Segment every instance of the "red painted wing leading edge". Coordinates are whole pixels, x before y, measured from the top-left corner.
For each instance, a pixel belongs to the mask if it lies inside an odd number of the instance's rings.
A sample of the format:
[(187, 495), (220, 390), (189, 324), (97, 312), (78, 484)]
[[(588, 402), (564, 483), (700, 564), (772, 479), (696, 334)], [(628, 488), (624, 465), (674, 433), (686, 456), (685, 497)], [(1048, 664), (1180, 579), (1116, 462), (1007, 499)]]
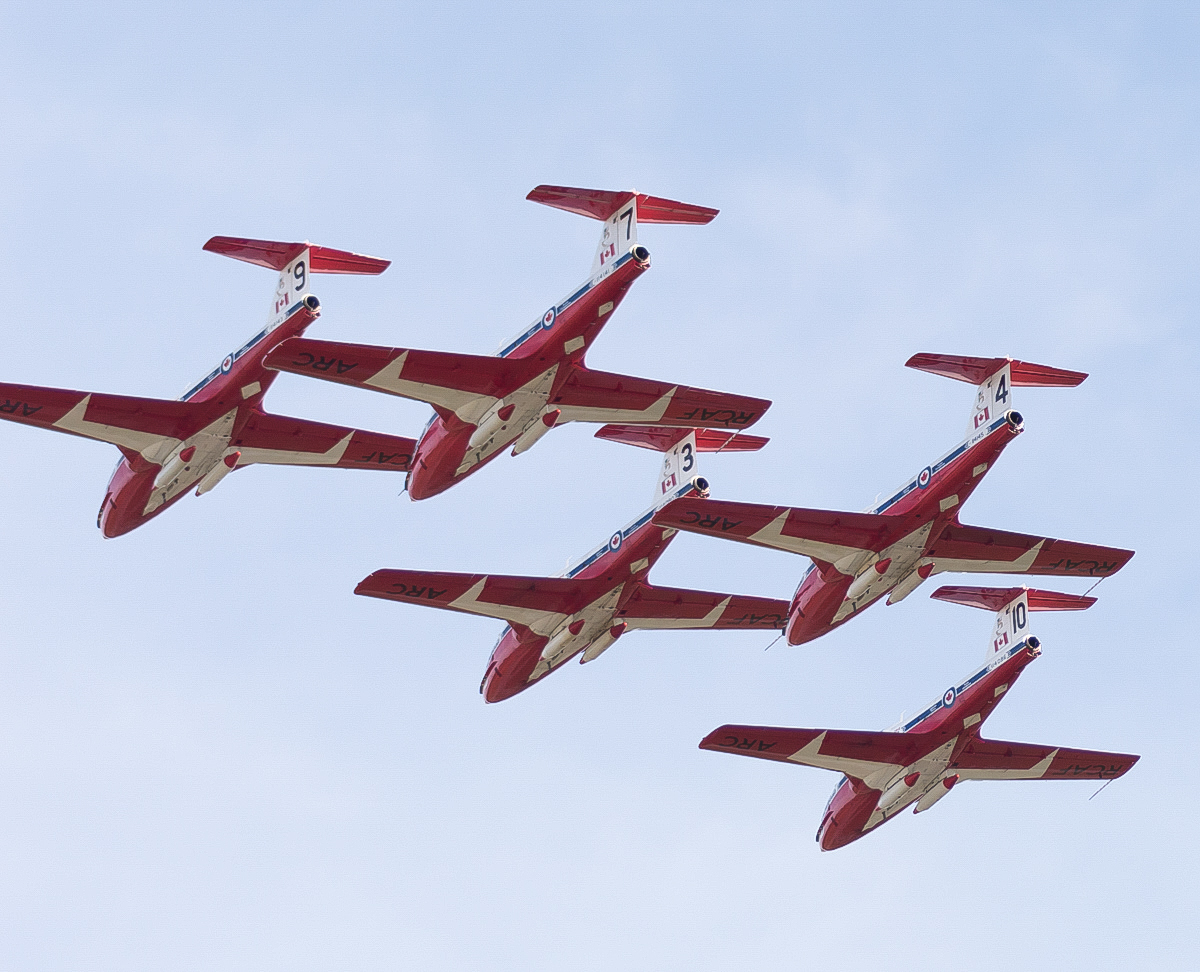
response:
[(577, 366), (554, 395), (552, 402), (562, 407), (565, 420), (643, 424), (683, 427), (733, 429), (747, 428), (761, 418), (771, 403), (767, 400), (595, 370)]
[[(510, 615), (506, 608), (550, 614), (571, 614), (583, 606), (585, 586), (577, 580), (564, 578), (387, 569), (375, 571), (357, 585), (356, 594), (428, 606), (505, 618)], [(464, 597), (482, 582), (482, 587), (470, 601), (471, 607), (462, 606)], [(487, 611), (487, 605), (495, 605), (497, 612)]]
[(405, 472), (410, 468), (417, 443), (414, 439), (254, 411), (230, 444), (243, 452), (241, 464), (259, 463), (293, 465), (327, 465), (340, 468), (373, 469)]
[(681, 628), (702, 627), (720, 630), (781, 630), (786, 626), (789, 602), (777, 599), (654, 586), (643, 582), (638, 585), (617, 611), (615, 617), (627, 621), (632, 628)]

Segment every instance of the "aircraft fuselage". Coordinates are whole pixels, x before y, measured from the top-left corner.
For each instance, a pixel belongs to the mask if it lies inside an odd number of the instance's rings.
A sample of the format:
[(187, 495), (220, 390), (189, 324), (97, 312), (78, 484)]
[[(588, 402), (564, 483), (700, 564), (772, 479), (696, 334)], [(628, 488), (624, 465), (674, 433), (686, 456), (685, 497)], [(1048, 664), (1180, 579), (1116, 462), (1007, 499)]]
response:
[(1036, 639), (1026, 639), (1009, 649), (993, 667), (985, 667), (960, 684), (949, 688), (939, 700), (897, 730), (928, 735), (930, 745), (924, 754), (887, 780), (877, 781), (879, 788), (844, 776), (826, 807), (816, 838), (822, 850), (832, 850), (853, 842), (915, 803), (920, 811), (932, 805), (959, 782), (955, 771), (957, 756), (969, 748), (978, 736), (981, 726), (1027, 665), (1040, 654)]
[(411, 499), (420, 500), (441, 493), (495, 458), (524, 435), (537, 435), (555, 424), (552, 413), (557, 393), (574, 377), (576, 368), (635, 280), (649, 268), (649, 251), (637, 246), (615, 260), (604, 276), (592, 279), (546, 312), (541, 319), (496, 353), (498, 357), (519, 361), (517, 376), (509, 387), (497, 389), (479, 408), (460, 409), (458, 413), (439, 407), (420, 439), (406, 486)]
[(194, 416), (184, 420), (151, 456), (122, 448), (123, 456), (110, 480), (96, 521), (104, 537), (111, 538), (126, 534), (170, 507), (217, 468), (228, 448), (260, 406), (264, 396), (279, 373), (262, 367), (263, 358), (278, 342), (303, 333), (320, 314), (319, 301), (311, 295), (289, 308), (289, 315), (276, 329), (264, 328), (238, 350), (226, 356), (221, 365), (180, 398), (195, 406)]
[(885, 595), (897, 591), (892, 601), (901, 599), (937, 569), (936, 548), (929, 538), (936, 538), (945, 524), (957, 521), (959, 510), (1009, 443), (1024, 430), (1020, 415), (1010, 411), (924, 469), (891, 497), (869, 512), (881, 515), (908, 518), (913, 529), (895, 544), (858, 564), (813, 565), (803, 577), (792, 600), (786, 633), (788, 644), (797, 645), (817, 639), (842, 624)]

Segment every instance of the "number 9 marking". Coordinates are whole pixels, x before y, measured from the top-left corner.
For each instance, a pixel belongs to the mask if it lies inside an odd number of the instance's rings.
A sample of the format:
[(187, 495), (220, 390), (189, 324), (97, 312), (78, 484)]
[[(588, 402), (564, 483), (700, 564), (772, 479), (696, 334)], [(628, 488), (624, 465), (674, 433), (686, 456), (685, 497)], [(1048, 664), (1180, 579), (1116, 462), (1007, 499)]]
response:
[(293, 276), (296, 282), (294, 288), (297, 292), (304, 291), (306, 284), (306, 268), (304, 260), (295, 264), (293, 271)]

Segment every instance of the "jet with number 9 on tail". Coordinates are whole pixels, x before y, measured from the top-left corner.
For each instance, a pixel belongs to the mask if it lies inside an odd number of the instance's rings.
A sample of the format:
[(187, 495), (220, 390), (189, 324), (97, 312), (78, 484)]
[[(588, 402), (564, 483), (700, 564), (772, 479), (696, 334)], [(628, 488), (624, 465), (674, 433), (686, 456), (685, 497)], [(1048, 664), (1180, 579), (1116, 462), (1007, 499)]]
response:
[(1028, 634), (1028, 612), (1042, 610), (1082, 610), (1094, 603), (1095, 598), (1022, 588), (944, 587), (933, 593), (935, 598), (999, 612), (984, 664), (914, 718), (883, 732), (784, 728), (738, 725), (724, 725), (706, 736), (699, 748), (823, 768), (843, 774), (825, 809), (816, 837), (822, 851), (833, 850), (855, 841), (912, 805), (917, 814), (930, 808), (961, 782), (975, 780), (1110, 780), (1124, 775), (1140, 758), (1135, 755), (991, 740), (980, 736), (982, 725), (1028, 664), (1040, 655), (1039, 639)]
[[(514, 457), (529, 449), (552, 428), (571, 422), (615, 423), (621, 428), (633, 426), (746, 430), (765, 413), (770, 401), (590, 369), (584, 357), (635, 280), (650, 268), (650, 252), (638, 242), (638, 223), (708, 224), (719, 211), (634, 192), (605, 191), (542, 185), (529, 192), (527, 199), (604, 222), (589, 279), (491, 356), (485, 356), (294, 338), (279, 345), (266, 359), (267, 367), (429, 403), (435, 411), (420, 439), (407, 483), (408, 496), (417, 501), (441, 493), (477, 470), (511, 446)], [(605, 436), (625, 442), (620, 435)]]
[(1133, 551), (970, 526), (958, 521), (959, 510), (1006, 447), (1025, 428), (1022, 416), (1012, 408), (1012, 386), (1074, 387), (1087, 375), (1010, 359), (917, 354), (906, 366), (978, 385), (966, 439), (870, 511), (860, 513), (775, 506), (686, 497), (666, 505), (654, 518), (657, 525), (803, 554), (813, 561), (791, 601), (786, 640), (794, 646), (823, 636), (887, 594), (889, 605), (904, 599), (931, 575), (947, 571), (1103, 578), (1116, 572), (1133, 557)]
[(204, 249), (280, 272), (267, 325), (225, 360), (178, 400), (142, 398), (0, 382), (0, 418), (110, 443), (123, 453), (100, 506), (96, 524), (107, 539), (127, 533), (169, 508), (194, 487), (198, 496), (210, 491), (231, 471), (256, 463), (380, 470), (408, 472), (415, 440), (268, 413), (261, 404), (278, 373), (263, 367), (263, 358), (277, 342), (302, 333), (320, 314), (320, 301), (307, 289), (311, 273), (378, 275), (389, 266), (389, 261), (314, 245), (213, 236)]
[[(374, 572), (357, 585), (356, 594), (501, 619), (508, 623), (495, 646), (479, 689), (487, 702), (498, 702), (521, 692), (578, 655), (582, 664), (594, 660), (628, 631), (642, 629), (781, 630), (786, 620), (786, 600), (655, 586), (647, 580), (650, 571), (677, 532), (652, 525), (653, 507), (557, 577), (515, 576), (385, 569)], [(679, 496), (707, 492), (708, 482), (694, 474), (697, 452), (758, 450), (767, 442), (766, 438), (715, 430), (652, 429), (633, 432), (621, 441), (666, 453), (655, 496), (658, 504)]]

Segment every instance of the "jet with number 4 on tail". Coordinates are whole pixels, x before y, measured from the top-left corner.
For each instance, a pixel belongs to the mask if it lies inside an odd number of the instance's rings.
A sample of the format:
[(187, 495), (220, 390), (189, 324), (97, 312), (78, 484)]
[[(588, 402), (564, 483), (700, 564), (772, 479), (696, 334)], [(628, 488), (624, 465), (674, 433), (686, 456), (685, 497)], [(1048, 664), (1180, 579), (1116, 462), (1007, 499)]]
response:
[(976, 780), (1112, 780), (1125, 774), (1140, 758), (1134, 755), (992, 740), (980, 736), (982, 725), (1028, 664), (1040, 655), (1040, 641), (1028, 633), (1028, 611), (1086, 609), (1095, 598), (1020, 588), (943, 587), (933, 597), (965, 605), (997, 611), (995, 629), (982, 666), (914, 718), (883, 732), (725, 725), (707, 735), (699, 748), (823, 768), (843, 774), (824, 811), (816, 839), (823, 851), (834, 850), (862, 837), (911, 805), (917, 814), (930, 808), (961, 782)]
[(310, 273), (380, 274), (390, 261), (303, 243), (287, 243), (215, 236), (205, 246), (206, 250), (276, 270), (280, 275), (267, 325), (178, 400), (140, 398), (0, 382), (0, 418), (111, 443), (123, 454), (109, 482), (96, 523), (107, 539), (128, 533), (174, 504), (194, 486), (197, 496), (210, 491), (232, 470), (256, 463), (382, 470), (408, 472), (415, 440), (268, 413), (261, 405), (278, 372), (263, 367), (263, 357), (277, 342), (302, 333), (320, 315), (320, 301), (307, 290)]
[(904, 599), (931, 575), (947, 571), (1103, 578), (1117, 572), (1133, 555), (1133, 551), (964, 525), (958, 519), (960, 509), (1008, 444), (1024, 430), (1023, 417), (1012, 408), (1012, 386), (1074, 387), (1087, 375), (1009, 359), (917, 354), (906, 366), (978, 385), (966, 439), (876, 507), (863, 513), (774, 506), (686, 497), (666, 505), (653, 520), (658, 525), (807, 555), (812, 561), (791, 602), (786, 640), (793, 645), (818, 639), (887, 594), (889, 605)]
[(638, 242), (638, 223), (708, 224), (718, 211), (634, 192), (604, 191), (542, 185), (530, 192), (527, 199), (604, 222), (589, 279), (491, 356), (372, 346), (295, 338), (282, 343), (265, 359), (268, 367), (429, 403), (435, 411), (420, 439), (406, 487), (411, 499), (421, 500), (445, 491), (511, 446), (514, 457), (528, 450), (551, 429), (570, 422), (613, 423), (623, 429), (629, 426), (745, 430), (762, 417), (770, 401), (594, 370), (585, 365), (585, 356), (634, 281), (650, 267), (650, 252)]
[[(781, 630), (785, 622), (788, 603), (784, 600), (655, 586), (647, 580), (650, 571), (677, 532), (652, 525), (653, 507), (557, 577), (514, 576), (384, 569), (374, 572), (357, 585), (356, 594), (502, 619), (508, 623), (495, 646), (479, 689), (488, 703), (511, 698), (578, 655), (582, 664), (594, 660), (628, 631), (640, 629)], [(715, 430), (676, 430), (672, 442), (658, 429), (637, 444), (667, 452), (655, 494), (659, 503), (684, 495), (707, 492), (708, 482), (694, 475), (696, 451), (754, 451), (766, 444), (766, 438)]]

